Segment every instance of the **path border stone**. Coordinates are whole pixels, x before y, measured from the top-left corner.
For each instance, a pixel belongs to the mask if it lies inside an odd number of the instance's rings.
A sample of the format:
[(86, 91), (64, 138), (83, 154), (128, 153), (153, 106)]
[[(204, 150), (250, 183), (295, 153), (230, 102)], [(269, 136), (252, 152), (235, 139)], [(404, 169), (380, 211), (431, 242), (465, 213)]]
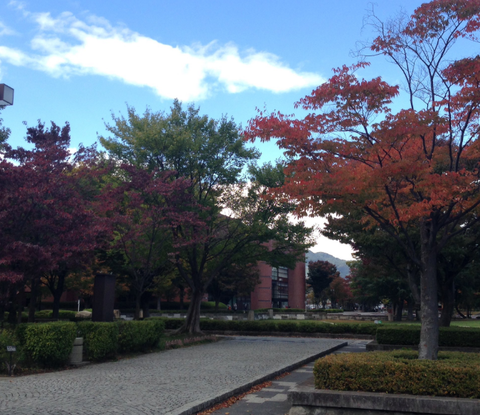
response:
[(480, 400), (474, 399), (452, 398), (425, 396), (384, 394), (368, 392), (353, 392), (322, 390), (301, 386), (296, 388), (289, 393), (289, 399), (292, 405), (289, 415), (318, 415), (327, 413), (331, 415), (370, 415), (374, 413), (380, 415), (409, 415), (413, 414), (424, 415), (478, 415), (480, 410)]
[(277, 370), (248, 382), (227, 392), (207, 400), (200, 399), (174, 411), (168, 413), (167, 415), (192, 415), (214, 406), (218, 403), (222, 402), (233, 396), (241, 394), (249, 390), (254, 386), (273, 379), (278, 376), (286, 372), (289, 372), (315, 360), (316, 360), (348, 345), (348, 342), (344, 342), (304, 359), (302, 359), (284, 368)]

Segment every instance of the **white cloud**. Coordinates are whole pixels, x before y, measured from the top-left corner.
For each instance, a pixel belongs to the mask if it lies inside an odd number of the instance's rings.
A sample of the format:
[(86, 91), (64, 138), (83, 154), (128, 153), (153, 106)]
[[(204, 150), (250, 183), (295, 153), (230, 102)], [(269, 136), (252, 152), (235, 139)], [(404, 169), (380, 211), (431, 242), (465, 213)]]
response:
[(14, 30), (5, 25), (4, 23), (0, 21), (0, 36), (8, 35), (12, 35), (16, 34)]
[(43, 71), (54, 77), (93, 74), (113, 78), (134, 85), (152, 88), (159, 96), (170, 99), (175, 98), (188, 101), (202, 99), (219, 90), (225, 90), (231, 93), (238, 93), (250, 89), (259, 89), (279, 93), (319, 85), (323, 80), (318, 74), (296, 71), (281, 62), (277, 56), (269, 53), (250, 50), (242, 53), (235, 44), (219, 45), (214, 41), (207, 45), (175, 46), (164, 44), (123, 27), (112, 27), (109, 22), (102, 18), (91, 16), (84, 21), (77, 18), (72, 13), (64, 12), (56, 18), (47, 13), (28, 13), (29, 18), (33, 19), (38, 27), (37, 33), (31, 41), (31, 51), (24, 51), (0, 46), (0, 58), (14, 65), (24, 66)]

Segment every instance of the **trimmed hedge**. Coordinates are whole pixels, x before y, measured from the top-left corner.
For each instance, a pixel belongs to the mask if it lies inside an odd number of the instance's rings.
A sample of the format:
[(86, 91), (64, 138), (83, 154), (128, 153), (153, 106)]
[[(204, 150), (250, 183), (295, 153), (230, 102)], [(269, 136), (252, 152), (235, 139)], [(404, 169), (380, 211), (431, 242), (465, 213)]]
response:
[[(257, 321), (233, 320), (218, 320), (202, 319), (200, 323), (201, 330), (232, 331), (277, 332), (319, 333), (346, 334), (344, 333), (374, 335), (377, 329), (378, 325), (371, 323), (345, 323), (341, 322), (335, 323), (326, 322), (308, 321), (276, 320), (261, 320)], [(178, 329), (184, 323), (185, 319), (178, 319), (154, 317), (151, 319), (160, 319), (164, 321), (166, 329)]]
[(32, 361), (41, 366), (48, 367), (56, 367), (65, 364), (72, 350), (74, 340), (77, 334), (75, 323), (69, 322), (53, 322), (55, 323), (35, 324), (27, 324), (24, 330), (20, 330), (19, 340), (21, 339), (23, 352), (28, 360)]
[[(376, 338), (378, 344), (411, 345), (418, 345), (420, 341), (420, 326), (413, 325), (409, 326), (387, 326), (378, 326)], [(475, 328), (455, 327), (441, 327), (439, 334), (439, 346), (450, 347), (480, 347), (480, 329)]]
[(316, 361), (314, 368), (315, 388), (320, 389), (347, 391), (380, 392), (385, 393), (423, 395), (480, 399), (480, 356), (475, 354), (455, 352), (440, 352), (438, 361), (419, 360), (417, 351), (402, 351), (389, 352), (374, 352), (330, 355)]
[[(68, 310), (59, 310), (59, 314), (58, 319), (61, 320), (67, 320), (74, 321), (77, 312)], [(42, 318), (46, 319), (50, 319), (53, 318), (53, 311), (51, 310), (43, 310), (35, 313), (35, 318), (42, 319)]]
[(119, 327), (116, 323), (84, 321), (77, 324), (80, 335), (84, 340), (84, 355), (87, 360), (100, 361), (115, 357), (118, 349), (118, 341)]
[(141, 321), (99, 322), (84, 321), (78, 323), (78, 329), (80, 334), (84, 339), (84, 355), (87, 360), (96, 361), (100, 361), (115, 357), (117, 353), (123, 353), (142, 352), (156, 347), (164, 333), (165, 325), (164, 320), (152, 318), (147, 320)]
[(157, 346), (159, 341), (163, 334), (165, 325), (163, 321), (157, 319), (138, 321), (125, 321), (117, 323), (118, 325), (118, 351), (121, 353), (126, 353), (146, 351), (147, 350)]
[[(276, 313), (305, 313), (305, 309), (293, 308), (273, 308), (272, 310)], [(258, 309), (254, 310), (256, 314), (257, 313), (264, 313), (268, 312), (269, 309), (267, 308), (261, 308), (263, 309)]]

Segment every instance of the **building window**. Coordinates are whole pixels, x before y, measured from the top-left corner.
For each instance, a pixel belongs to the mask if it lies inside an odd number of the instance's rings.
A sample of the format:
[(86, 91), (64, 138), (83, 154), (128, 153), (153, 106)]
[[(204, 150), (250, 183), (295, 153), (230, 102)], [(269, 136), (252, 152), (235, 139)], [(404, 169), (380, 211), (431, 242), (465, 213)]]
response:
[(279, 267), (277, 268), (272, 268), (272, 280), (284, 281), (288, 281), (288, 269), (285, 267)]
[(272, 302), (275, 307), (281, 308), (288, 305), (288, 269), (285, 267), (280, 267), (276, 268), (272, 268)]

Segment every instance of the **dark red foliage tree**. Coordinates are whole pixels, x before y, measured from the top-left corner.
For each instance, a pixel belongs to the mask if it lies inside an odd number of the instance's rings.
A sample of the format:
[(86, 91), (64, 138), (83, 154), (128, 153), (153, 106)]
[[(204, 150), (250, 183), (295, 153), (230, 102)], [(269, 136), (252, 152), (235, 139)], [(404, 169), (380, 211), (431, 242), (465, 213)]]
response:
[(0, 218), (1, 240), (0, 254), (2, 269), (0, 278), (9, 278), (11, 282), (21, 280), (20, 291), (26, 283), (30, 286), (31, 294), (29, 320), (34, 318), (35, 302), (40, 280), (44, 276), (57, 276), (57, 285), (50, 285), (56, 303), (54, 312), (58, 314), (58, 302), (63, 289), (63, 281), (69, 271), (76, 269), (92, 259), (95, 250), (104, 240), (107, 230), (105, 222), (92, 211), (93, 193), (89, 185), (94, 157), (94, 150), (81, 147), (73, 156), (70, 150), (70, 127), (67, 123), (62, 129), (52, 122), (50, 129), (40, 122), (36, 127), (28, 128), (26, 140), (34, 149), (4, 147), (0, 178), (2, 190), (0, 197), (1, 214)]
[[(201, 230), (203, 225), (197, 214), (198, 206), (188, 189), (192, 186), (189, 180), (174, 177), (175, 172), (149, 172), (136, 166), (124, 164), (119, 171), (120, 183), (106, 188), (102, 194), (105, 216), (108, 217), (114, 232), (108, 256), (110, 265), (115, 273), (125, 277), (128, 285), (136, 298), (136, 318), (140, 313), (142, 296), (153, 286), (155, 280), (162, 277), (168, 278), (171, 273), (173, 256), (178, 249), (201, 241)], [(183, 232), (180, 238), (177, 231), (181, 227)]]

